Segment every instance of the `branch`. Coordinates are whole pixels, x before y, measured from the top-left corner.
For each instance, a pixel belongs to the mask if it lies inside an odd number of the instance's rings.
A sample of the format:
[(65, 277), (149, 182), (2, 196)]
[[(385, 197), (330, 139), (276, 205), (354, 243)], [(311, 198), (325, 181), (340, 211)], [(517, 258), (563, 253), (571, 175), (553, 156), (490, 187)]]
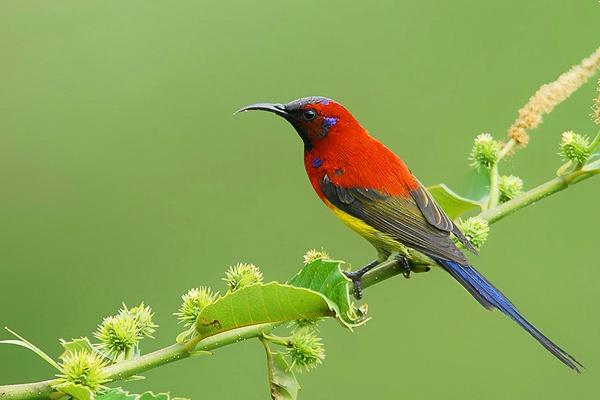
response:
[(479, 217), (485, 219), (491, 224), (496, 222), (520, 209), (524, 208), (548, 196), (561, 191), (574, 184), (598, 174), (599, 170), (588, 171), (578, 170), (566, 175), (555, 178), (526, 192), (514, 199), (498, 206), (487, 210), (481, 213)]
[[(200, 352), (205, 352), (251, 338), (258, 337), (274, 329), (278, 324), (269, 323), (241, 328), (206, 338), (199, 342), (193, 339), (184, 344), (175, 344), (141, 356), (137, 358), (120, 362), (109, 366), (104, 369), (111, 382), (119, 381), (169, 363), (187, 358)], [(0, 400), (50, 399), (57, 400), (65, 395), (55, 391), (51, 387), (53, 380), (32, 383), (0, 386)]]

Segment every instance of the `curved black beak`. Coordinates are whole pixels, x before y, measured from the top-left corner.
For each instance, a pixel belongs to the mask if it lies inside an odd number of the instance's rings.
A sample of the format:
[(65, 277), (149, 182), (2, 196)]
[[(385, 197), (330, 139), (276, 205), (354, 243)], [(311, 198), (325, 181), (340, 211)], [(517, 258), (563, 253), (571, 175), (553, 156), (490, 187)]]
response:
[(277, 103), (256, 103), (244, 107), (236, 111), (234, 115), (238, 113), (245, 112), (251, 110), (260, 110), (274, 113), (280, 116), (285, 117), (289, 115), (284, 105)]

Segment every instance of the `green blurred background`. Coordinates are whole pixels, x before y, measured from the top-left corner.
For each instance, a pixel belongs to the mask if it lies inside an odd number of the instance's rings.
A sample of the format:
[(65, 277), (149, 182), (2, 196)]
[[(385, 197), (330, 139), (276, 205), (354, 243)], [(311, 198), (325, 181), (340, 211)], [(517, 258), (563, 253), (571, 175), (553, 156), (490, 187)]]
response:
[[(155, 340), (142, 342), (146, 351), (170, 344), (181, 329), (172, 315), (184, 290), (201, 284), (223, 289), (221, 278), (227, 265), (243, 260), (260, 265), (268, 280), (286, 280), (299, 268), (304, 250), (321, 247), (358, 267), (375, 255), (369, 245), (334, 219), (313, 194), (303, 171), (301, 143), (285, 121), (266, 114), (231, 115), (236, 108), (255, 101), (287, 101), (312, 94), (331, 97), (345, 104), (373, 134), (402, 156), (425, 184), (444, 182), (460, 190), (465, 186), (468, 153), (473, 136), (484, 131), (502, 137), (519, 109), (539, 85), (553, 79), (600, 45), (600, 7), (596, 1), (426, 1), (416, 2), (312, 1), (212, 2), (190, 1), (2, 1), (0, 5), (0, 320), (55, 356), (60, 352), (57, 339), (90, 335), (102, 316), (115, 312), (123, 300), (131, 305), (143, 300), (153, 307), (160, 327)], [(439, 271), (390, 281), (369, 290), (366, 297), (373, 320), (351, 334), (330, 321), (321, 327), (327, 350), (327, 361), (315, 371), (301, 376), (303, 399), (412, 397), (417, 399), (596, 398), (600, 390), (598, 228), (599, 181), (584, 182), (496, 225), (476, 265), (516, 303), (535, 324), (589, 367), (580, 377), (571, 372), (504, 316), (485, 311), (447, 275)], [(268, 397), (263, 349), (253, 340), (219, 350), (214, 356), (187, 360), (146, 373), (148, 380), (126, 385), (133, 390), (167, 391), (193, 399), (218, 398), (264, 399)], [(502, 170), (521, 175), (529, 187), (552, 177), (560, 162), (556, 153), (560, 133), (567, 128), (591, 135), (597, 131), (588, 116), (596, 87), (590, 82), (546, 119), (546, 123), (532, 135), (531, 145)], [(27, 350), (0, 346), (0, 383), (15, 383), (49, 378), (55, 372)]]

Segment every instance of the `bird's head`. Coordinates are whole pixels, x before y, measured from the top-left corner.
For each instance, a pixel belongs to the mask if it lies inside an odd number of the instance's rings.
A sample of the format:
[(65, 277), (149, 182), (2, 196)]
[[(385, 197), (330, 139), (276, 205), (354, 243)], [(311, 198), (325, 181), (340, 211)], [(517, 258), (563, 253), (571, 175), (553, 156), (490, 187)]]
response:
[(305, 150), (310, 151), (313, 147), (317, 147), (332, 141), (331, 139), (337, 137), (350, 131), (354, 127), (362, 129), (358, 123), (347, 109), (338, 103), (330, 99), (323, 97), (305, 97), (290, 102), (286, 104), (274, 103), (258, 103), (249, 105), (242, 108), (235, 113), (253, 110), (260, 110), (274, 113), (286, 119), (296, 130), (304, 143)]

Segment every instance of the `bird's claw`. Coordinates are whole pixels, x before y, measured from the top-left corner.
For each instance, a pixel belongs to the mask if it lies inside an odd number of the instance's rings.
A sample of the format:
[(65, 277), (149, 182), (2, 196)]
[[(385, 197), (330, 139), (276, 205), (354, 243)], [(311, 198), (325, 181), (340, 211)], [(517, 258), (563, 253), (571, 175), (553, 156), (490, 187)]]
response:
[(345, 271), (343, 272), (346, 277), (352, 281), (353, 285), (354, 297), (359, 301), (362, 297), (362, 284), (361, 279), (366, 273), (379, 265), (379, 261), (375, 260), (361, 268), (355, 271)]
[(362, 288), (361, 279), (363, 275), (363, 273), (359, 273), (362, 271), (343, 271), (344, 275), (349, 279), (350, 279), (353, 285), (353, 291), (354, 297), (359, 301), (362, 297)]
[(406, 257), (402, 256), (397, 256), (396, 258), (399, 262), (402, 269), (402, 275), (407, 279), (409, 279), (412, 271), (411, 268), (410, 263)]

